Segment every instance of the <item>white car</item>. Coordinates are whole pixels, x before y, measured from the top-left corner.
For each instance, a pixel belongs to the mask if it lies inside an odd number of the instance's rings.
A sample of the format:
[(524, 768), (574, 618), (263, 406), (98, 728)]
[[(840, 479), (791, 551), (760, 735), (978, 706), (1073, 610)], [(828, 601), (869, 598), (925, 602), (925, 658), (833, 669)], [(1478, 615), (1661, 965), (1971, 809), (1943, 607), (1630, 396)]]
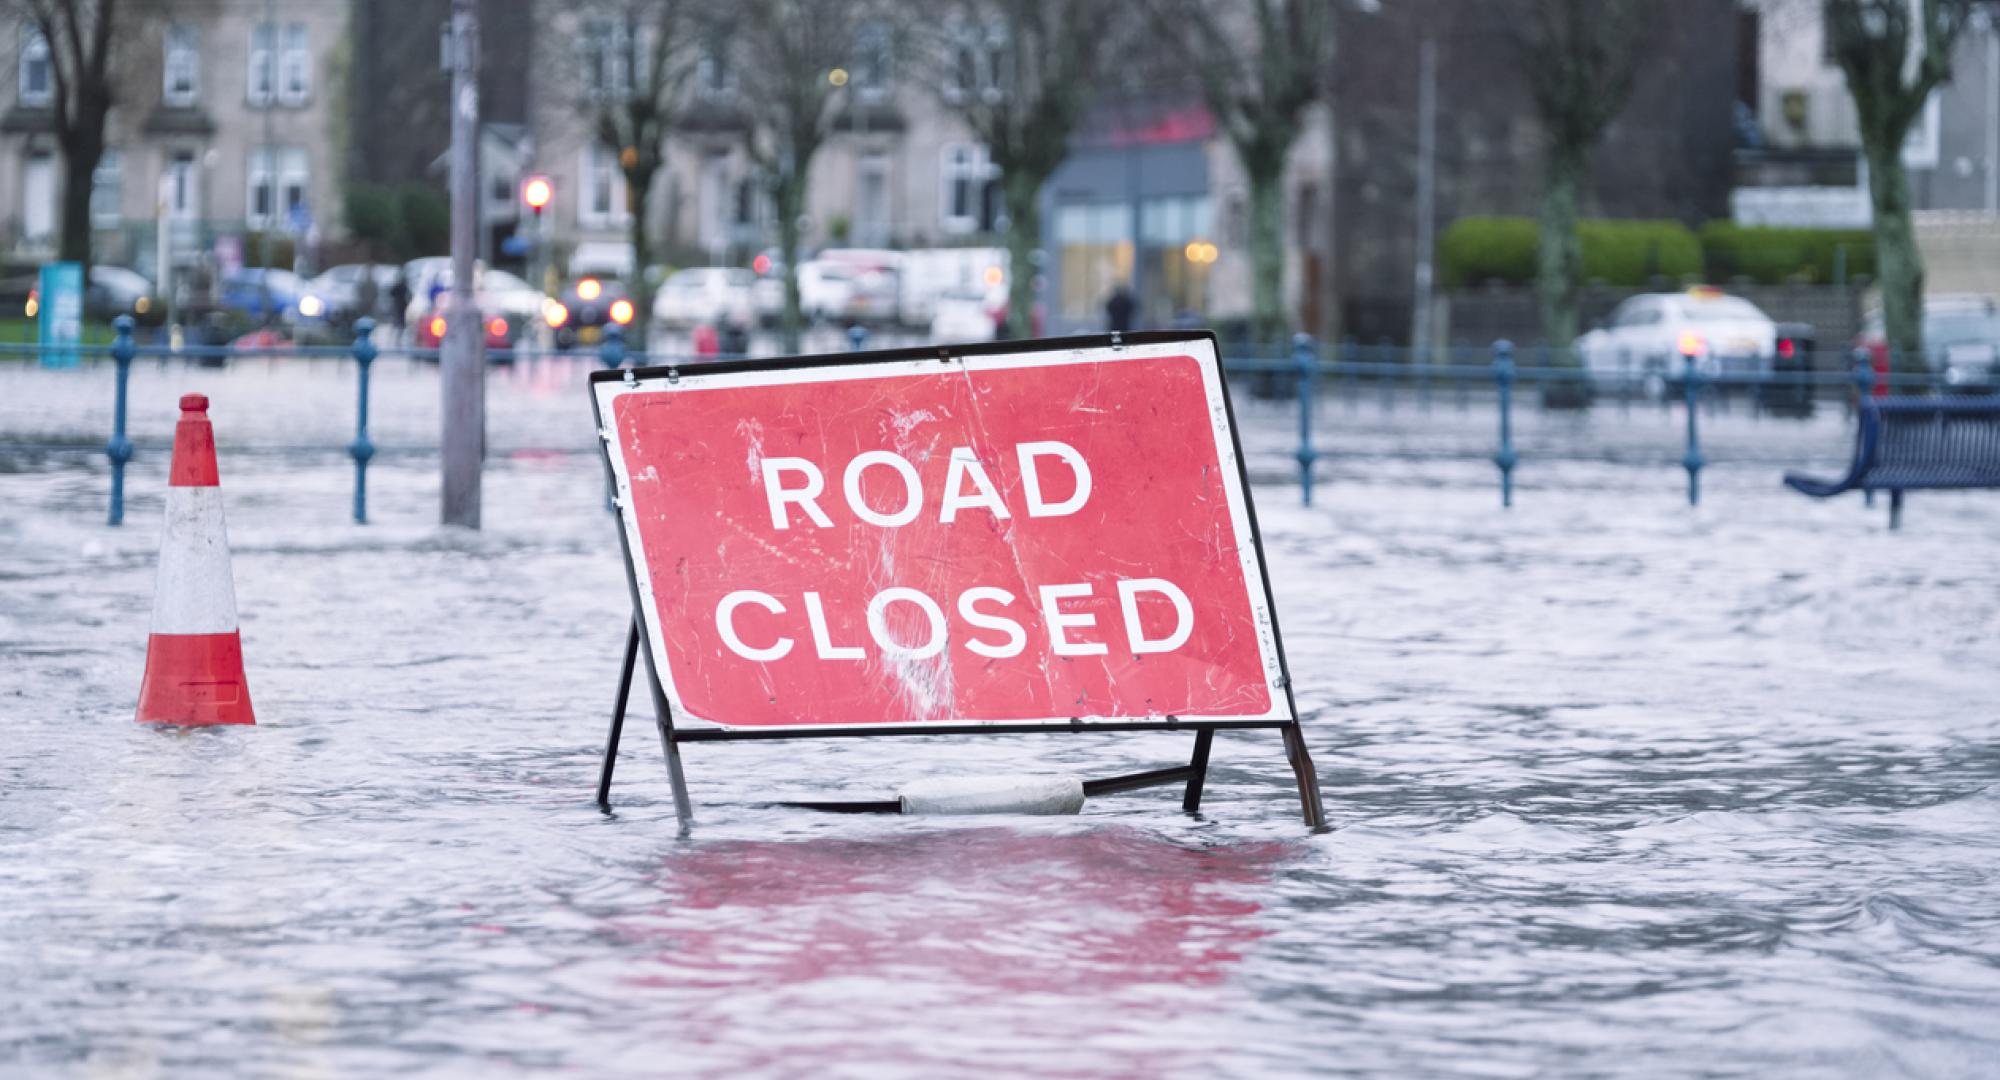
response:
[(971, 343), (994, 340), (999, 314), (1005, 310), (1007, 301), (1005, 290), (996, 288), (950, 289), (937, 294), (930, 300), (933, 313), (929, 326), (930, 339), (937, 344)]
[(1732, 382), (1756, 382), (1772, 375), (1776, 349), (1776, 324), (1751, 302), (1705, 286), (1676, 293), (1641, 294), (1628, 299), (1616, 308), (1607, 324), (1577, 338), (1576, 349), (1593, 380), (1608, 383), (1636, 383), (1655, 396), (1664, 392), (1667, 383), (1679, 379), (1687, 357), (1694, 357), (1699, 374)]
[(847, 317), (856, 297), (858, 275), (853, 267), (845, 263), (808, 260), (798, 266), (798, 283), (801, 310), (807, 320)]
[(702, 324), (720, 325), (726, 319), (740, 317), (754, 308), (753, 290), (758, 278), (748, 269), (717, 267), (702, 267), (676, 271), (665, 280), (654, 296), (653, 319), (659, 325), (684, 328)]

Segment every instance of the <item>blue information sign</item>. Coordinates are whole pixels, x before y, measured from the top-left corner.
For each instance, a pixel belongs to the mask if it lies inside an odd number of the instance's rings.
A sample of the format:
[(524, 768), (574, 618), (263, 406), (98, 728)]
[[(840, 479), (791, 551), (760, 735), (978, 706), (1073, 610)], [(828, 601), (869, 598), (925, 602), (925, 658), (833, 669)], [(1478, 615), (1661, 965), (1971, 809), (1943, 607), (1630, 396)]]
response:
[(39, 282), (39, 335), (42, 346), (41, 360), (43, 367), (76, 367), (80, 361), (84, 308), (84, 292), (82, 266), (74, 262), (55, 262), (41, 266)]

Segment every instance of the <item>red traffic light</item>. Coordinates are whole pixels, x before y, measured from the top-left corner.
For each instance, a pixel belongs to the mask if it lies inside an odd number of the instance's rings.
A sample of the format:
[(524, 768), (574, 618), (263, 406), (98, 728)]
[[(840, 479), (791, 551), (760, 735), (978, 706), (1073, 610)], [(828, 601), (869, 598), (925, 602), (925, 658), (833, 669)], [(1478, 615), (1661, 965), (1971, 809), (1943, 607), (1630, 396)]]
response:
[(523, 183), (522, 196), (524, 203), (532, 209), (539, 212), (549, 204), (553, 196), (553, 185), (547, 178), (539, 175), (530, 177)]

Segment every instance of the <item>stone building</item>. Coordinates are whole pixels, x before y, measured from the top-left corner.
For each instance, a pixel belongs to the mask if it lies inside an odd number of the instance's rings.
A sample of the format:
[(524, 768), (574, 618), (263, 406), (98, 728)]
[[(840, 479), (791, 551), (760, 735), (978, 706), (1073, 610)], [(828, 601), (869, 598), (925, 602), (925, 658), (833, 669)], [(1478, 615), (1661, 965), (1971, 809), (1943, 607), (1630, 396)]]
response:
[[(293, 247), (301, 253), (338, 232), (348, 48), (347, 0), (189, 0), (169, 7), (130, 5), (116, 38), (113, 68), (121, 72), (117, 103), (108, 120), (107, 151), (91, 185), (96, 259), (153, 270), (159, 212), (170, 220), (171, 261), (181, 266), (205, 250), (254, 261), (266, 236), (274, 257)], [(63, 169), (51, 126), (53, 79), (47, 45), (29, 24), (17, 22), (0, 29), (0, 101), (0, 243), (15, 260), (45, 259), (53, 253)]]

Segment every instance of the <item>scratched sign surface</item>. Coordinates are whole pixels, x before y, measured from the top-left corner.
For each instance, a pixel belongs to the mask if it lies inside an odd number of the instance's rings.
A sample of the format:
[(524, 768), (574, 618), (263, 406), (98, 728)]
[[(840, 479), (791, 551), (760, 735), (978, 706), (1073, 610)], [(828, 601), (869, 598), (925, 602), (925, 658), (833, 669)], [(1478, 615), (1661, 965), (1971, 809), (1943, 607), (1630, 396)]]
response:
[(646, 377), (594, 383), (652, 654), (677, 721), (738, 726), (818, 727), (940, 723), (1051, 723), (1167, 718), (1241, 722), (1287, 717), (1275, 637), (1211, 342), (1204, 338), (1149, 345)]

